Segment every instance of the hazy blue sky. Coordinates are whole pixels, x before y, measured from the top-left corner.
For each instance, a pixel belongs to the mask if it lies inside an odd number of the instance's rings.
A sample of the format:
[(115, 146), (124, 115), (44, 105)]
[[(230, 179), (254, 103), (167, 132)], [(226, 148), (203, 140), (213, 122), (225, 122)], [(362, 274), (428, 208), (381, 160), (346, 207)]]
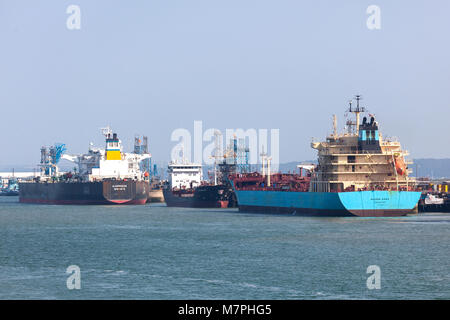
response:
[[(1, 112), (0, 165), (38, 163), (40, 146), (61, 142), (66, 143), (71, 154), (85, 152), (91, 140), (102, 147), (103, 141), (99, 128), (109, 123), (117, 131), (129, 151), (135, 134), (147, 134), (155, 161), (167, 160), (174, 143), (170, 141), (170, 133), (177, 128), (193, 129), (193, 120), (202, 120), (204, 128), (279, 128), (281, 162), (316, 158), (309, 144), (312, 137), (322, 138), (331, 131), (331, 114), (336, 113), (341, 126), (348, 99), (360, 92), (370, 111), (376, 114), (385, 135), (397, 136), (413, 157), (450, 157), (450, 39), (450, 1), (390, 1), (335, 0), (323, 1), (275, 0), (198, 0), (98, 1), (79, 0), (32, 1), (0, 0), (0, 107)], [(71, 3), (81, 7), (81, 30), (68, 30), (66, 9)], [(368, 30), (366, 9), (372, 3), (381, 7), (381, 30)]]

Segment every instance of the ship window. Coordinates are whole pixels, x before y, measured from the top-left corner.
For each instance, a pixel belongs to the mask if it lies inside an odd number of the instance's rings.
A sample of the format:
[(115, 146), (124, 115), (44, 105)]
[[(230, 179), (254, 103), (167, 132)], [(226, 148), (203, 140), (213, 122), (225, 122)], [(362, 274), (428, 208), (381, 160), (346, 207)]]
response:
[(347, 158), (347, 162), (350, 163), (355, 163), (356, 161), (356, 157), (354, 156), (348, 156)]
[(330, 185), (330, 191), (335, 192), (339, 192), (343, 191), (343, 183), (333, 183), (331, 184)]

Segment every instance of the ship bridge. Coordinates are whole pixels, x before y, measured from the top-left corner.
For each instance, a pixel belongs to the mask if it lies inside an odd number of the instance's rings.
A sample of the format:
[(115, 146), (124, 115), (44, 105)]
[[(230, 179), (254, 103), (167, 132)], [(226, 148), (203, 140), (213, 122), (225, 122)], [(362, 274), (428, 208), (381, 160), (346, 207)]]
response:
[(404, 160), (408, 152), (402, 149), (399, 141), (384, 141), (380, 132), (378, 123), (373, 115), (364, 116), (361, 124), (359, 120), (359, 115), (367, 110), (359, 106), (360, 96), (357, 96), (358, 105), (355, 109), (350, 105), (348, 112), (355, 114), (355, 121), (347, 121), (347, 131), (341, 135), (337, 133), (336, 117), (333, 118), (334, 133), (323, 142), (312, 142), (310, 146), (318, 151), (318, 165), (312, 177), (310, 191), (329, 192), (335, 192), (355, 190), (396, 190), (407, 189), (415, 184), (415, 180), (408, 177), (410, 171), (407, 166), (413, 162)]

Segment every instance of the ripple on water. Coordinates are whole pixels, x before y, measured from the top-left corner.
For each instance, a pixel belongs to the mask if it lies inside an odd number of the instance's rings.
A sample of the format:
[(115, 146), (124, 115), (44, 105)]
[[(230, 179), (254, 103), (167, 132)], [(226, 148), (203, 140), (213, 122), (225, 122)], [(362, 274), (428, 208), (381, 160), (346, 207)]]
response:
[[(309, 218), (305, 217), (243, 214), (233, 210), (207, 210), (172, 208), (151, 205), (128, 207), (38, 206), (20, 204), (0, 199), (0, 299), (7, 299), (109, 299), (361, 299), (450, 299), (449, 252), (450, 214), (425, 214), (396, 218)], [(82, 290), (75, 292), (66, 289), (66, 267), (73, 264), (80, 266), (82, 279)], [(373, 264), (380, 266), (382, 273), (382, 290), (370, 292), (366, 289), (367, 267)]]

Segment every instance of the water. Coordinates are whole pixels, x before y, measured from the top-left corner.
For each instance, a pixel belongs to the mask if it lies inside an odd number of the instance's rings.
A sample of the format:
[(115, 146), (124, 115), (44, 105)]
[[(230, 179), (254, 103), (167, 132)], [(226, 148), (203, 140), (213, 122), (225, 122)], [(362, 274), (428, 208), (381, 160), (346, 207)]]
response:
[[(19, 204), (17, 197), (0, 197), (0, 299), (450, 299), (450, 214), (429, 214), (397, 218), (309, 218), (294, 216), (243, 214), (234, 209), (191, 209), (169, 208), (159, 204), (140, 206), (59, 206)], [(381, 269), (381, 290), (369, 290), (366, 285), (368, 265), (378, 265)], [(68, 290), (66, 269), (71, 264), (81, 268), (81, 290)]]

